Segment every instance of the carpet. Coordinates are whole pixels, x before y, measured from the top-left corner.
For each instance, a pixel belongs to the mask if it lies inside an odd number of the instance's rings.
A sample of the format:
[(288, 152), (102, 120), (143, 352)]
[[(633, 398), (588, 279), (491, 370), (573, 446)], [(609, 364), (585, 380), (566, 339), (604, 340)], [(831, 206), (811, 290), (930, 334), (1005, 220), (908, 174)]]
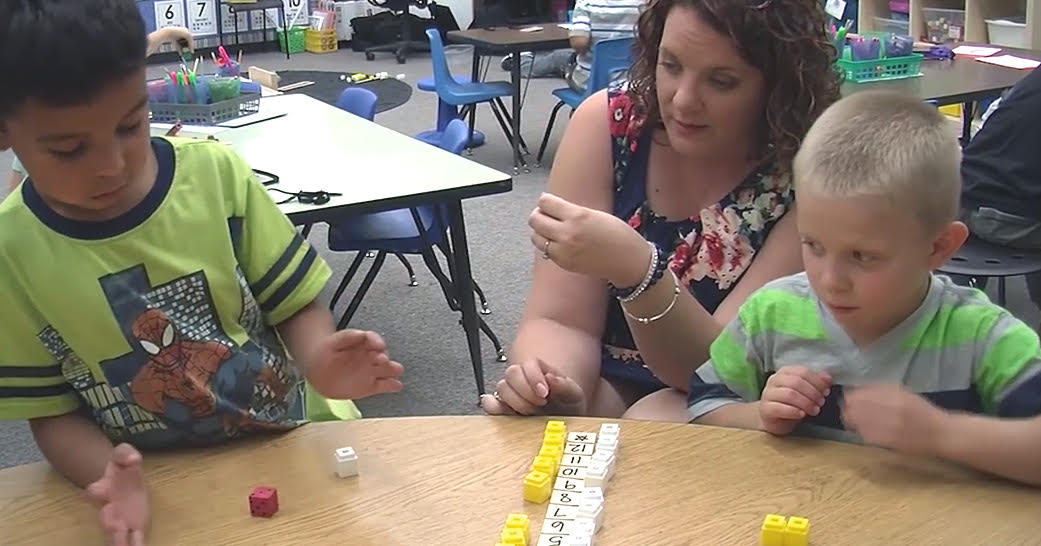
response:
[[(329, 104), (335, 104), (336, 100), (348, 83), (339, 77), (355, 73), (354, 71), (335, 72), (323, 71), (307, 71), (287, 70), (278, 72), (281, 86), (304, 81), (312, 81), (316, 84), (288, 92), (288, 94), (297, 93), (302, 93)], [(372, 81), (355, 85), (362, 87), (376, 94), (379, 100), (376, 109), (377, 113), (384, 112), (403, 105), (412, 97), (412, 86), (392, 77), (387, 79)]]

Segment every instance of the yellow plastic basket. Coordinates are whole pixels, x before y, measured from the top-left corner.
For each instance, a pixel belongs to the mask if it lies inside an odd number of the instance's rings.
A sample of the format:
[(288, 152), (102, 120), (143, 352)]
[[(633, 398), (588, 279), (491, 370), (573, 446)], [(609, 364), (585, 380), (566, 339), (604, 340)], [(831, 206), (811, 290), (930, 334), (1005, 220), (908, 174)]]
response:
[(333, 52), (338, 50), (338, 37), (335, 29), (318, 31), (307, 28), (305, 35), (305, 48), (307, 52), (316, 53), (324, 53)]

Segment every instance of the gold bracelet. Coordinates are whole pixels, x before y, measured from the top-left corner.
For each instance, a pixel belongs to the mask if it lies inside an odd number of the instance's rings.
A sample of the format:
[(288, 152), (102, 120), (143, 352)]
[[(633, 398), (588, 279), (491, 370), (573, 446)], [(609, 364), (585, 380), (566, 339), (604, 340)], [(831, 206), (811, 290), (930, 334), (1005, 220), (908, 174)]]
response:
[(622, 309), (625, 315), (630, 319), (642, 324), (648, 324), (659, 320), (665, 317), (675, 306), (678, 300), (681, 288), (680, 283), (676, 275), (670, 268), (670, 272), (674, 281), (674, 287), (672, 299), (665, 309), (659, 314), (649, 317), (638, 317), (631, 314), (622, 305)]

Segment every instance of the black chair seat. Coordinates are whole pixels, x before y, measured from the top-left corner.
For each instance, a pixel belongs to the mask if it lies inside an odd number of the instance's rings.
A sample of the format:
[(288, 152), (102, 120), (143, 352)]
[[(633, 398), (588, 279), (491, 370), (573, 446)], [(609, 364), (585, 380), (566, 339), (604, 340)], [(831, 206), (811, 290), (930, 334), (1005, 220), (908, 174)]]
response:
[(987, 242), (971, 235), (959, 252), (940, 269), (941, 273), (979, 277), (1007, 277), (1024, 275), (1041, 271), (1041, 251), (1020, 249), (1002, 246)]

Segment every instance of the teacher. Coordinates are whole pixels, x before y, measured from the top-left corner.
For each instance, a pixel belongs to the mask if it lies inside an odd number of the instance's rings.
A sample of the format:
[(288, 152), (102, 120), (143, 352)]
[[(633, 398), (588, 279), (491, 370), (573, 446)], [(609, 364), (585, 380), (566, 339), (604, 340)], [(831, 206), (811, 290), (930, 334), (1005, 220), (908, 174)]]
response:
[(805, 133), (819, 113), (838, 98), (840, 81), (833, 65), (837, 53), (825, 34), (825, 17), (820, 0), (651, 0), (638, 20), (634, 63), (628, 83), (591, 96), (576, 111), (561, 142), (545, 193), (528, 219), (537, 255), (532, 286), (504, 378), (497, 383), (495, 394), (482, 397), (481, 405), (488, 414), (571, 414), (687, 422), (685, 391), (695, 368), (707, 359), (710, 344), (750, 294), (770, 280), (802, 270), (790, 179), (792, 160)]

